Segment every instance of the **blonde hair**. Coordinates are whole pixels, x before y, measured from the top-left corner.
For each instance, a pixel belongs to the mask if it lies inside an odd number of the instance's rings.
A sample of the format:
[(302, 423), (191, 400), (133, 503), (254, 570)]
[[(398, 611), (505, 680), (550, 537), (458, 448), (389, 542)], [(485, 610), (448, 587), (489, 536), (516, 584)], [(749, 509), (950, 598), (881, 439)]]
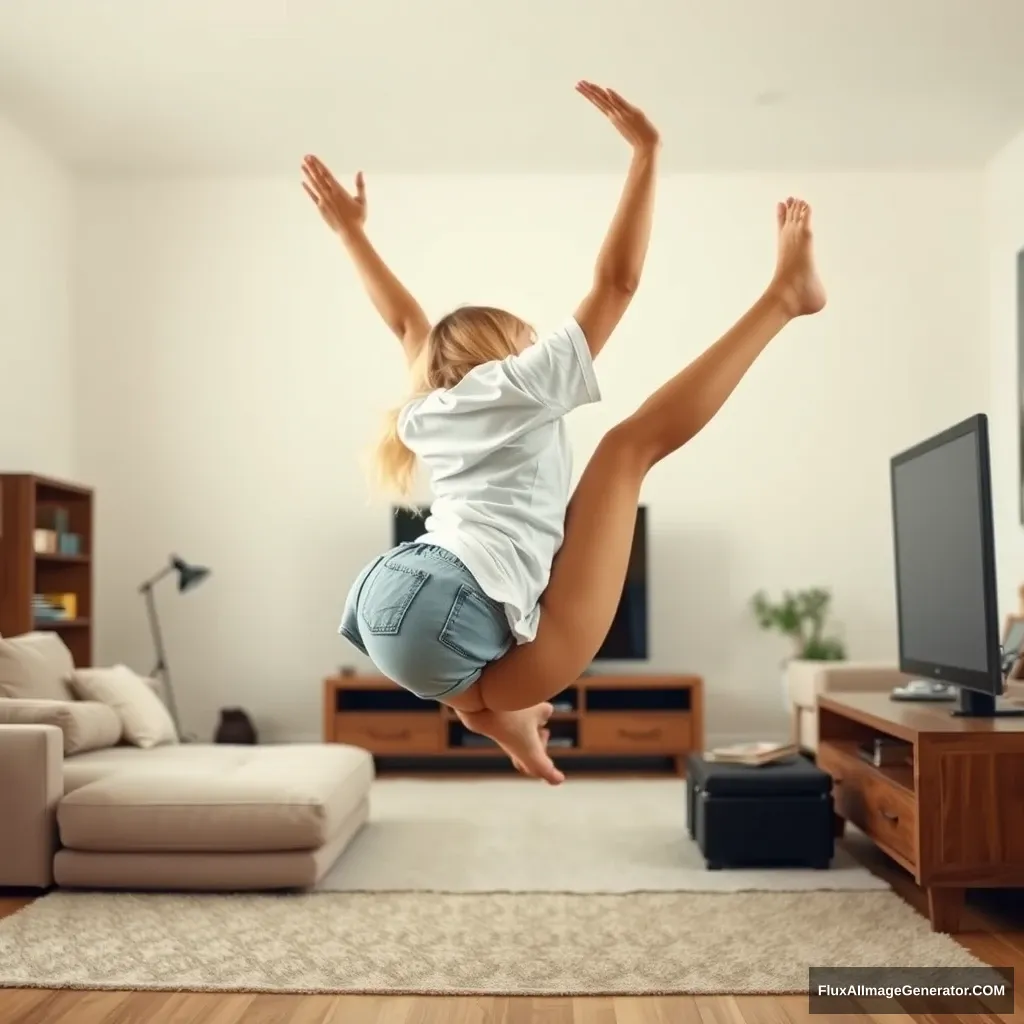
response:
[(388, 412), (383, 432), (375, 452), (374, 466), (378, 483), (401, 500), (408, 499), (415, 479), (416, 455), (400, 440), (398, 426), (400, 413), (407, 403), (435, 390), (452, 388), (474, 368), (485, 363), (503, 359), (519, 351), (518, 338), (532, 329), (513, 314), (494, 307), (466, 306), (449, 313), (434, 325), (411, 369), (412, 389), (405, 402)]

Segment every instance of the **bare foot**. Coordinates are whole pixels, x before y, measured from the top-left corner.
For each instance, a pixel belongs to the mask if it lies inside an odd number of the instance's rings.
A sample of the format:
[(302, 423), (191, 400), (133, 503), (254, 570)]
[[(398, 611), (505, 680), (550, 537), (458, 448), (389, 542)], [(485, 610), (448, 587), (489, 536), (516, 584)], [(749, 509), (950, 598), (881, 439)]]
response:
[(811, 224), (811, 208), (805, 201), (790, 197), (786, 202), (777, 204), (777, 212), (779, 233), (777, 265), (772, 287), (792, 317), (817, 313), (823, 309), (827, 300), (825, 290), (818, 276), (814, 260)]
[(493, 711), (467, 712), (457, 711), (458, 716), (469, 729), (494, 740), (509, 756), (517, 770), (528, 776), (541, 779), (552, 785), (563, 783), (565, 776), (555, 766), (546, 749), (549, 732), (546, 725), (553, 711), (552, 704), (541, 704), (531, 708), (515, 711)]

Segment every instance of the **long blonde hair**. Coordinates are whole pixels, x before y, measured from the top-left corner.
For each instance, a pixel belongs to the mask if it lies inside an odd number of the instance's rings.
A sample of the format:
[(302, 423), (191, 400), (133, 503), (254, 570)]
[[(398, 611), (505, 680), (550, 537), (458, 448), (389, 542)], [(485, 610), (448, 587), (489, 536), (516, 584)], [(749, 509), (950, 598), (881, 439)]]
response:
[(408, 499), (415, 479), (416, 455), (400, 440), (398, 426), (400, 413), (408, 402), (439, 389), (452, 388), (475, 367), (517, 353), (519, 336), (532, 329), (526, 323), (507, 311), (493, 307), (466, 306), (449, 313), (434, 325), (411, 368), (412, 388), (404, 403), (388, 412), (382, 435), (376, 449), (374, 463), (378, 484), (401, 499)]

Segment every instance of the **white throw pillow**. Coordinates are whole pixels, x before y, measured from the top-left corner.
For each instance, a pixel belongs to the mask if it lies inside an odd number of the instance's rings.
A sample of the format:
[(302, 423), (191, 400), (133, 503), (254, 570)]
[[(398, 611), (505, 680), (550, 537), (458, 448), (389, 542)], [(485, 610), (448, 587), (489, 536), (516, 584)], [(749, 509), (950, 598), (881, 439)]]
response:
[(113, 708), (121, 719), (124, 739), (127, 743), (145, 749), (178, 742), (178, 737), (170, 713), (144, 679), (123, 664), (107, 668), (76, 669), (72, 678), (72, 687), (81, 699), (101, 702)]

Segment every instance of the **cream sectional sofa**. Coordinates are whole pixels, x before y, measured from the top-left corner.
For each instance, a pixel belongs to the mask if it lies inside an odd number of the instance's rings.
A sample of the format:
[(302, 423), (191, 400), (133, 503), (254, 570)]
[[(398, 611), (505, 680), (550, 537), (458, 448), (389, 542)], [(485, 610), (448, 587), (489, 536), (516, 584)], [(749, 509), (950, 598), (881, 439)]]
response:
[[(0, 887), (64, 887), (210, 891), (298, 889), (311, 887), (326, 873), (367, 820), (374, 766), (370, 753), (345, 745), (301, 744), (244, 747), (180, 742), (157, 715), (146, 715), (120, 701), (117, 671), (77, 670), (65, 645), (52, 633), (35, 633), (0, 641)], [(80, 698), (82, 681), (102, 679), (101, 693), (110, 703)], [(150, 694), (159, 689), (147, 680)]]

